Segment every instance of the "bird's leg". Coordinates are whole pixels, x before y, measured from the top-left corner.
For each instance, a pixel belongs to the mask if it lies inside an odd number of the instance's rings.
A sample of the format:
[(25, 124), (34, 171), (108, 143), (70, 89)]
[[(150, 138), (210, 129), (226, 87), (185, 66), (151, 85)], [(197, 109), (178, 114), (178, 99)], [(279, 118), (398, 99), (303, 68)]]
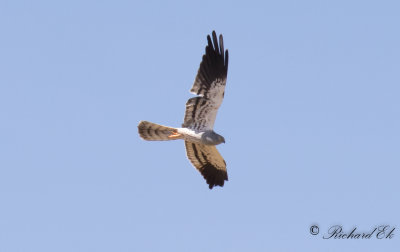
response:
[(177, 131), (174, 131), (171, 133), (172, 134), (167, 137), (171, 139), (176, 139), (181, 138), (182, 134), (177, 133)]

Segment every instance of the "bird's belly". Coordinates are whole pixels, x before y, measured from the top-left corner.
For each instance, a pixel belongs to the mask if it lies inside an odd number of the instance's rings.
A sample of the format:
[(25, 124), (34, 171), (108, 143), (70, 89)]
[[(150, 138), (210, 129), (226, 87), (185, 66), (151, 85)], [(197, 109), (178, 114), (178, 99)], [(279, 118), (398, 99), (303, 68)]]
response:
[(184, 138), (184, 140), (191, 142), (198, 143), (203, 143), (202, 138), (202, 134), (203, 136), (204, 132), (197, 132), (193, 130), (185, 128), (178, 128), (178, 133), (182, 134)]

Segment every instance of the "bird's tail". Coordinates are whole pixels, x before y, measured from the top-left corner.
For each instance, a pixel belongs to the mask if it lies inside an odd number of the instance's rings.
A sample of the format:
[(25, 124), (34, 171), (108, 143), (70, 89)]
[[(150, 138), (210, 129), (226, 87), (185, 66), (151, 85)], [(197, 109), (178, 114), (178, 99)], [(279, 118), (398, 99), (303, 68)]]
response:
[(183, 137), (181, 134), (177, 133), (177, 129), (175, 128), (164, 126), (150, 122), (146, 121), (140, 121), (139, 125), (138, 126), (138, 131), (141, 138), (145, 140), (152, 141), (165, 141), (170, 140), (183, 139)]

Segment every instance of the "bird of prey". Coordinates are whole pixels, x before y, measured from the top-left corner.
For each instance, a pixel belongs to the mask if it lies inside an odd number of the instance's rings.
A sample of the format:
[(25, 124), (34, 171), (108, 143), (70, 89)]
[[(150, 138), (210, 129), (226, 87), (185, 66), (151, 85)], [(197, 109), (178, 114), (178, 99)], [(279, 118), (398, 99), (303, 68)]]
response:
[(182, 127), (178, 128), (165, 126), (146, 121), (141, 121), (138, 126), (138, 131), (141, 138), (150, 141), (159, 141), (183, 139), (185, 142), (187, 157), (193, 165), (202, 175), (211, 189), (215, 186), (223, 186), (228, 179), (225, 161), (215, 146), (221, 143), (225, 143), (225, 138), (213, 131), (213, 128), (218, 109), (223, 101), (224, 94), (227, 76), (228, 64), (228, 50), (224, 51), (223, 37), (221, 34), (218, 41), (215, 31), (212, 31), (212, 38), (209, 34), (207, 37), (208, 44), (205, 49), (205, 53), (202, 58), (194, 83), (190, 91), (192, 93), (198, 95), (189, 99), (186, 104), (186, 110)]

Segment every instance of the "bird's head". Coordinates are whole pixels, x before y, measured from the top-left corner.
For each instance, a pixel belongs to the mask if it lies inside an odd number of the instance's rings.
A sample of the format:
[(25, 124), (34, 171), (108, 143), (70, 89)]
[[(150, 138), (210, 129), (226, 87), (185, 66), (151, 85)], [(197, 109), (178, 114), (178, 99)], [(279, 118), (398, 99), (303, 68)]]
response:
[(215, 140), (216, 144), (215, 142), (216, 146), (218, 144), (225, 143), (225, 141), (224, 137), (220, 135), (215, 133), (216, 138), (215, 136), (216, 142)]
[(208, 131), (204, 133), (201, 138), (202, 138), (202, 142), (207, 145), (217, 145), (221, 143), (225, 143), (225, 138), (220, 135), (216, 133), (213, 131)]

